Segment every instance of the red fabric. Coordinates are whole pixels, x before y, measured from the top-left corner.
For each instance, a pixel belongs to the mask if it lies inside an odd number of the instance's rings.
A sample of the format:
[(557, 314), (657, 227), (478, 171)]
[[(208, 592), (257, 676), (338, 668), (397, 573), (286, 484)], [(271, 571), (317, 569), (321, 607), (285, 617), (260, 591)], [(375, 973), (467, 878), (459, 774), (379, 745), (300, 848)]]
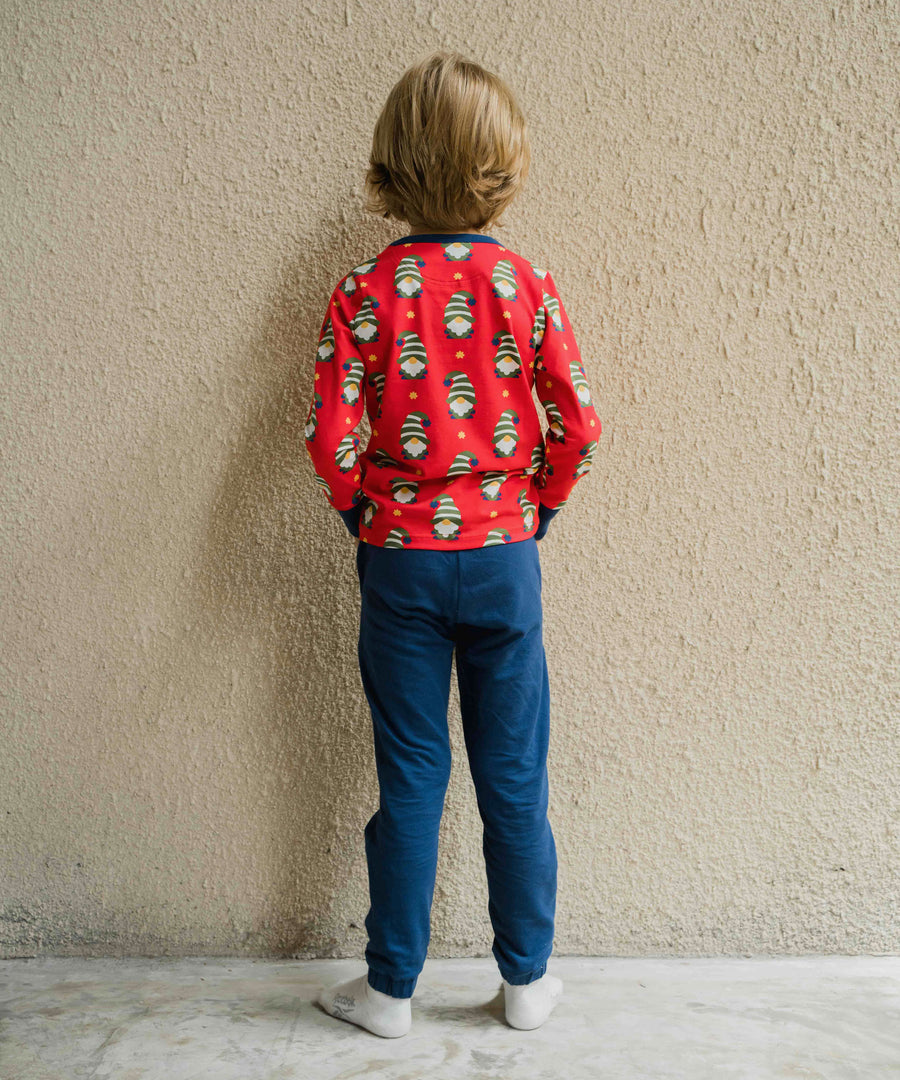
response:
[[(589, 471), (602, 426), (593, 406), (577, 344), (552, 275), (490, 238), (458, 234), (433, 239), (405, 238), (349, 272), (334, 289), (321, 327), (315, 365), (315, 383), (304, 435), (318, 483), (333, 508), (344, 511), (363, 499), (359, 538), (375, 545), (449, 550), (520, 541), (533, 535), (538, 525), (538, 501), (557, 509), (564, 505), (578, 480)], [(544, 439), (532, 387), (549, 418)], [(367, 415), (371, 436), (364, 450), (359, 426)]]

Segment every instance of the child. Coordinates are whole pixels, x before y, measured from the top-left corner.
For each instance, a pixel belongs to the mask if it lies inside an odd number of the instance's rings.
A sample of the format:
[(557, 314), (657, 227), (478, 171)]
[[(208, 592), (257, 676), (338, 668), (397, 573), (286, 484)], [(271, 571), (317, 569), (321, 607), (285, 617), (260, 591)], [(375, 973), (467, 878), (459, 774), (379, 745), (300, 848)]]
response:
[[(314, 392), (305, 431), (316, 480), (355, 538), (361, 602), (358, 660), (372, 719), (380, 801), (364, 832), (370, 896), (366, 974), (320, 993), (317, 1001), (328, 1013), (390, 1038), (410, 1030), (410, 1000), (427, 954), (440, 822), (451, 768), (447, 715), (454, 648), (465, 742), (481, 818), (495, 958), (501, 973), (507, 1023), (517, 1028), (536, 1028), (546, 1019), (562, 992), (562, 981), (545, 971), (553, 943), (557, 874), (555, 841), (548, 818), (549, 685), (542, 635), (541, 570), (537, 544), (579, 479), (588, 472), (601, 429), (569, 322), (552, 276), (486, 232), (517, 195), (529, 170), (530, 154), (525, 120), (502, 80), (454, 52), (440, 51), (411, 67), (393, 88), (376, 126), (367, 181), (369, 210), (408, 222), (412, 231), (355, 267), (335, 287), (320, 331)], [(549, 419), (547, 437), (542, 435), (533, 389)], [(366, 417), (372, 434), (361, 453), (360, 424)]]

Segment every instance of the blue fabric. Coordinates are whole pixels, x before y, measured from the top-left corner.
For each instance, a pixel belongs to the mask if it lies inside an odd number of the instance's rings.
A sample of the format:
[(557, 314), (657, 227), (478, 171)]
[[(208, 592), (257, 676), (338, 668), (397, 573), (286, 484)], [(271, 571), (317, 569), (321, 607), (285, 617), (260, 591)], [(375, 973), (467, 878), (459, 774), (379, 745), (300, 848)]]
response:
[(358, 654), (362, 682), (371, 712), (380, 800), (364, 831), (371, 905), (366, 917), (368, 984), (395, 997), (411, 997), (427, 954), (441, 817), (452, 764), (447, 718), (454, 648), (465, 745), (483, 827), (482, 843), (489, 894), (488, 910), (494, 933), (492, 951), (502, 976), (513, 984), (526, 984), (544, 975), (553, 944), (557, 882), (557, 851), (548, 815), (549, 680), (543, 641), (540, 562), (537, 542), (531, 537), (523, 541), (454, 551), (357, 546), (356, 558), (361, 597)]
[(349, 509), (337, 511), (352, 536), (359, 538), (359, 525), (363, 503), (363, 499), (359, 502)]
[(456, 242), (470, 243), (475, 242), (482, 242), (500, 245), (500, 241), (484, 234), (461, 232), (457, 233), (434, 233), (412, 234), (393, 241), (389, 246), (394, 246), (416, 242), (439, 242), (445, 244)]
[(533, 535), (535, 540), (541, 540), (545, 535), (549, 527), (550, 521), (563, 507), (549, 508), (540, 502), (538, 509), (538, 516), (539, 524), (537, 529)]

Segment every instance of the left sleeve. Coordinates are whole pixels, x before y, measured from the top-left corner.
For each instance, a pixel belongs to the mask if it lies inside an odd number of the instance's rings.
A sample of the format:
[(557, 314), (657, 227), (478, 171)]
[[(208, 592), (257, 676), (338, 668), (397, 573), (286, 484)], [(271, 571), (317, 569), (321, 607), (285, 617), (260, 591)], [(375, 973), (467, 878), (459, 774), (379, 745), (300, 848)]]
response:
[[(340, 282), (333, 292), (320, 331), (316, 354), (313, 395), (305, 427), (306, 447), (312, 461), (316, 480), (329, 502), (338, 512), (353, 511), (349, 517), (341, 514), (351, 533), (358, 536), (359, 504), (364, 497), (360, 485), (361, 475), (358, 463), (361, 442), (358, 427), (365, 414), (365, 366), (351, 328), (347, 299)], [(356, 522), (357, 532), (350, 526)]]
[(348, 510), (339, 510), (338, 512), (352, 536), (359, 539), (359, 525), (363, 503), (361, 502)]
[(562, 509), (575, 486), (591, 469), (593, 456), (601, 430), (600, 420), (594, 408), (579, 349), (567, 314), (552, 275), (548, 272), (544, 277), (542, 306), (538, 313), (544, 329), (535, 359), (535, 386), (549, 422), (544, 442), (544, 462), (534, 477), (541, 505), (556, 510)]

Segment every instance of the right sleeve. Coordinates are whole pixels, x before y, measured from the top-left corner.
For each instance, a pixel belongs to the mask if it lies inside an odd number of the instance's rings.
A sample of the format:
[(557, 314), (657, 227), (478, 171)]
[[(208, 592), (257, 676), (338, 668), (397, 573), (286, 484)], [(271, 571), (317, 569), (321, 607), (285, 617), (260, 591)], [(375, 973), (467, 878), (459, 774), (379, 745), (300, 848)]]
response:
[(593, 405), (579, 350), (568, 317), (552, 276), (547, 272), (543, 279), (543, 300), (536, 317), (537, 327), (543, 326), (542, 336), (536, 348), (535, 365), (535, 388), (549, 423), (544, 442), (543, 462), (535, 476), (541, 505), (557, 510), (562, 508), (579, 479), (589, 472), (601, 430), (601, 423)]
[(546, 534), (551, 520), (559, 511), (559, 509), (551, 509), (539, 502), (538, 513), (539, 524), (537, 529), (533, 535), (534, 539), (541, 540)]

